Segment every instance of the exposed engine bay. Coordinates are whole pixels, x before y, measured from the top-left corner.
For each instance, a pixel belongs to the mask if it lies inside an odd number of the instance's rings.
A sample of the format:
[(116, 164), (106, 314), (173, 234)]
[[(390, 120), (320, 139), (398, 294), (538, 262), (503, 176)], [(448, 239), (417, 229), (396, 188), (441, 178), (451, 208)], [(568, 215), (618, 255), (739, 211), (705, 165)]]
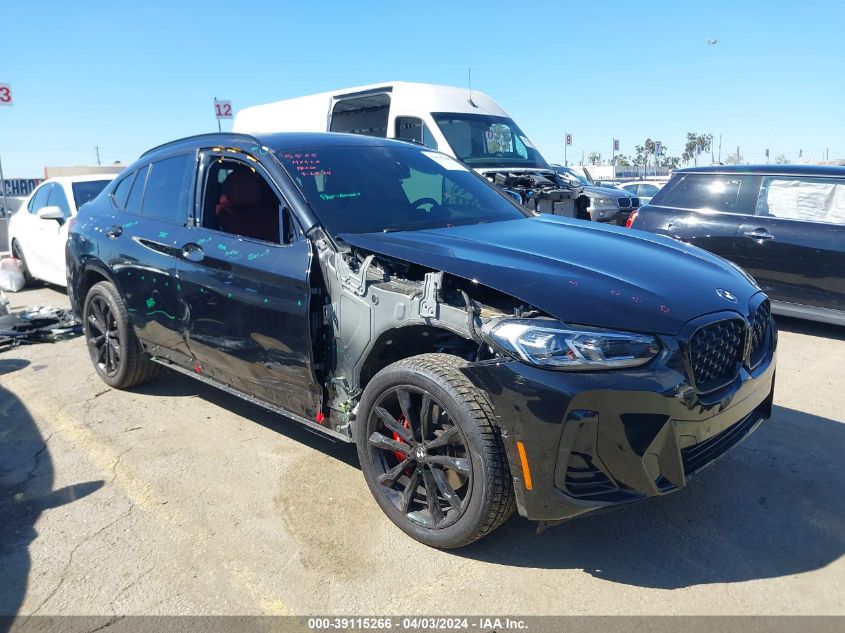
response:
[(583, 188), (560, 176), (555, 171), (538, 169), (527, 171), (485, 171), (485, 177), (510, 195), (527, 210), (538, 213), (545, 213), (589, 220), (590, 217), (586, 210), (589, 205), (589, 199), (583, 194)]
[(385, 256), (354, 249), (335, 251), (324, 236), (315, 240), (319, 266), (312, 269), (313, 273), (322, 275), (326, 294), (313, 298), (312, 311), (315, 357), (325, 361), (315, 367), (318, 380), (326, 388), (323, 406), (326, 416), (322, 424), (336, 434), (348, 435), (363, 388), (378, 371), (398, 360), (420, 353), (441, 352), (476, 361), (494, 357), (496, 353), (483, 342), (480, 333), (483, 324), (493, 318), (511, 316), (526, 318), (541, 315), (539, 311), (505, 294), (465, 279)]

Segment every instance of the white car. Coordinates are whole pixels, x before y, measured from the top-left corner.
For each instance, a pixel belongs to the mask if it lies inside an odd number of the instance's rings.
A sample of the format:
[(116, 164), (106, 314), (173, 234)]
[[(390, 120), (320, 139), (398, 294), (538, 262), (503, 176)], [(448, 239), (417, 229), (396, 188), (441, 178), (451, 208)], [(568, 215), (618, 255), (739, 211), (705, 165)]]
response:
[(75, 216), (79, 207), (96, 197), (118, 173), (51, 178), (39, 185), (12, 216), (9, 221), (9, 235), (12, 254), (23, 262), (26, 281), (39, 279), (55, 285), (66, 286), (65, 244), (68, 232), (67, 220)]
[(641, 205), (647, 204), (656, 193), (666, 184), (665, 181), (653, 180), (643, 181), (626, 182), (619, 185), (618, 186), (635, 196), (639, 197)]

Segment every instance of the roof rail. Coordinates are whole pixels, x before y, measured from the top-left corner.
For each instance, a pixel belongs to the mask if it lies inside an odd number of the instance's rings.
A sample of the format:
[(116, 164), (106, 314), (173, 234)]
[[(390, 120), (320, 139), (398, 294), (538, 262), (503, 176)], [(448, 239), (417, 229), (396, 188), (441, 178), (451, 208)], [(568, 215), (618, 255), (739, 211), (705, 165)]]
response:
[(214, 132), (195, 135), (174, 140), (154, 147), (144, 152), (139, 158), (142, 158), (153, 153), (165, 148), (189, 141), (193, 141), (201, 139), (216, 140), (221, 143), (227, 139), (232, 139), (249, 140), (250, 142), (261, 143), (254, 137), (247, 134), (231, 132), (222, 133), (215, 133)]

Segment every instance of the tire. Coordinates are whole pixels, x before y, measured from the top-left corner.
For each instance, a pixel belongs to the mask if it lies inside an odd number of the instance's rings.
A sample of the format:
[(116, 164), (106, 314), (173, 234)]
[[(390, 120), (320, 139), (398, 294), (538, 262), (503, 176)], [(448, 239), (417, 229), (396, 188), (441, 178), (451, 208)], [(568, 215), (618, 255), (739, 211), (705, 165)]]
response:
[(22, 264), (23, 274), (25, 282), (25, 286), (31, 285), (35, 279), (30, 273), (24, 257), (23, 252), (17, 239), (13, 240), (11, 245), (12, 255), (16, 258), (20, 260)]
[(356, 442), (360, 461), (366, 481), (379, 506), (399, 528), (416, 540), (435, 548), (455, 548), (467, 545), (487, 535), (508, 519), (516, 507), (511, 475), (500, 433), (488, 397), (457, 369), (465, 362), (458, 357), (446, 354), (425, 354), (401, 360), (381, 370), (366, 386), (360, 403), (356, 426)]
[(150, 381), (158, 375), (160, 368), (143, 350), (131, 324), (124, 302), (114, 285), (109, 282), (103, 281), (93, 285), (86, 296), (83, 308), (83, 327), (88, 350), (97, 373), (106, 384), (117, 389), (127, 389)]

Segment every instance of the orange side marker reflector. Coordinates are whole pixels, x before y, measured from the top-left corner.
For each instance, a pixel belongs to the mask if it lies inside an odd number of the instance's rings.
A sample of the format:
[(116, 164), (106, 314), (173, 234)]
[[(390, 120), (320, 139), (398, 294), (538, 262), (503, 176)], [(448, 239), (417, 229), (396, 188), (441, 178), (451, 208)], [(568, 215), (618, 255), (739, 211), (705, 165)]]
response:
[(533, 486), (529, 466), (525, 449), (522, 441), (517, 441), (516, 444), (519, 454), (523, 473), (524, 485), (527, 490), (532, 490)]

